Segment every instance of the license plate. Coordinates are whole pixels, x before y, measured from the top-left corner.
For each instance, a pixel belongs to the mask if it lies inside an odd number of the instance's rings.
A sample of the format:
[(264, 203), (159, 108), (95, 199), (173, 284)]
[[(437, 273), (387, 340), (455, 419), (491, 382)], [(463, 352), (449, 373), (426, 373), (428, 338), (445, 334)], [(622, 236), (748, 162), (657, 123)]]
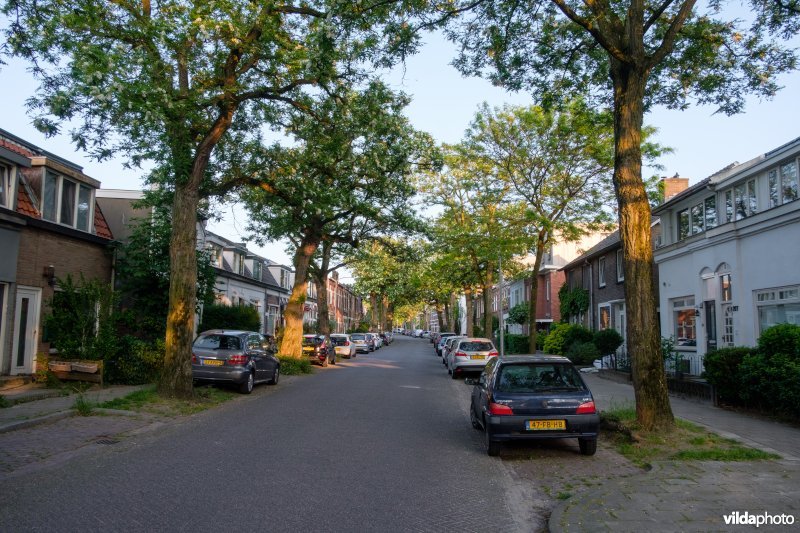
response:
[(208, 360), (203, 360), (203, 365), (206, 366), (222, 366), (225, 362), (221, 360), (212, 360), (206, 359)]
[(481, 360), (485, 359), (485, 356), (483, 355), (471, 355), (470, 358), (472, 360)]
[(528, 430), (566, 430), (566, 425), (565, 420), (529, 420), (526, 422)]
[(314, 348), (312, 347), (303, 347), (303, 351), (306, 352), (313, 352), (314, 350)]

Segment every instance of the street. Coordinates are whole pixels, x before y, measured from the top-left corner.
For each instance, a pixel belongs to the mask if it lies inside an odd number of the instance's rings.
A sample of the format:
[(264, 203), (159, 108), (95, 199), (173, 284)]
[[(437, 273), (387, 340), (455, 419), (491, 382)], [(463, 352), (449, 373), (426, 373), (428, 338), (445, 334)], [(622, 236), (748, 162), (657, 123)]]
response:
[(5, 480), (0, 498), (0, 530), (105, 530), (143, 530), (396, 531), (527, 531), (532, 529), (524, 488), (499, 460), (486, 457), (479, 434), (470, 425), (467, 409), (470, 387), (447, 376), (428, 341), (398, 337), (391, 346), (324, 369), (317, 368), (316, 375), (281, 383), (277, 388), (258, 387), (253, 395), (152, 432), (133, 435), (53, 467)]

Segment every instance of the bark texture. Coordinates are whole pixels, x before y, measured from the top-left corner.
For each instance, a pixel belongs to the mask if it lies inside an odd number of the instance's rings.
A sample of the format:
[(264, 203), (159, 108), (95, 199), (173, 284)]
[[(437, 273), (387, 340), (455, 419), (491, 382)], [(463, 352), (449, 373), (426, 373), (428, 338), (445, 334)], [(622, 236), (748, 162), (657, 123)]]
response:
[(464, 291), (466, 303), (466, 335), (470, 337), (474, 335), (474, 327), (475, 317), (473, 295), (471, 287), (466, 287)]
[(303, 239), (294, 256), (295, 278), (293, 288), (285, 310), (285, 328), (279, 351), (282, 356), (300, 358), (302, 353), (302, 342), (304, 306), (307, 294), (308, 272), (311, 259), (319, 245), (319, 240), (315, 235), (307, 234)]
[(622, 242), (626, 297), (627, 343), (631, 359), (632, 376), (636, 401), (637, 420), (645, 431), (671, 430), (675, 423), (669, 400), (656, 313), (657, 301), (653, 279), (653, 258), (650, 223), (651, 211), (641, 175), (641, 149), (644, 93), (647, 76), (646, 71), (612, 60), (612, 78), (614, 85), (614, 121), (616, 144), (614, 183), (619, 208), (620, 236)]
[(536, 252), (532, 275), (530, 277), (529, 318), (528, 316), (529, 332), (529, 343), (528, 347), (529, 353), (534, 354), (537, 350), (537, 338), (538, 334), (537, 327), (537, 316), (538, 288), (539, 273), (546, 244), (546, 232), (540, 232), (537, 237)]

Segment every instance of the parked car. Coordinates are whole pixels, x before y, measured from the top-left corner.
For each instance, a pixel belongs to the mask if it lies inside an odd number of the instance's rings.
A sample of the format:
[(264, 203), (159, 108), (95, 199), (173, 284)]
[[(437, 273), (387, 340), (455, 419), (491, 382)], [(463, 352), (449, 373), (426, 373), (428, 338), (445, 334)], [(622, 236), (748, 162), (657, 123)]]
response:
[(370, 332), (369, 335), (371, 335), (373, 340), (374, 345), (376, 350), (380, 349), (383, 345), (383, 341), (378, 333)]
[(345, 334), (330, 334), (330, 340), (334, 347), (335, 354), (348, 359), (356, 357), (357, 353), (356, 346), (349, 335)]
[(326, 335), (312, 334), (307, 334), (303, 336), (302, 347), (303, 355), (308, 357), (312, 363), (319, 364), (324, 367), (327, 367), (329, 363), (336, 364), (335, 352), (331, 341)]
[(371, 339), (366, 333), (350, 333), (351, 340), (355, 346), (356, 352), (362, 352), (366, 353), (374, 351), (374, 346)]
[(266, 382), (270, 384), (277, 384), (280, 376), (280, 362), (275, 355), (274, 342), (257, 332), (233, 330), (208, 330), (198, 335), (192, 346), (192, 378), (197, 382), (229, 383), (238, 385), (240, 392), (248, 395), (257, 383)]
[(441, 352), (442, 362), (446, 367), (447, 363), (448, 352), (452, 349), (454, 343), (458, 340), (467, 337), (460, 335), (456, 335), (446, 338), (443, 346)]
[(390, 345), (393, 339), (391, 332), (383, 332), (378, 336), (381, 338), (382, 342), (385, 345)]
[(448, 352), (447, 361), (448, 373), (450, 373), (453, 379), (456, 379), (466, 372), (473, 371), (481, 372), (489, 358), (497, 357), (499, 353), (490, 339), (486, 338), (463, 338), (453, 342), (452, 349)]
[(592, 394), (570, 361), (566, 357), (543, 355), (516, 355), (490, 359), (471, 393), (470, 416), (473, 427), (484, 431), (484, 441), (487, 453), (492, 457), (499, 454), (501, 442), (513, 440), (531, 440), (577, 438), (581, 454), (592, 455), (596, 452), (599, 418)]
[(438, 341), (434, 344), (434, 348), (437, 355), (441, 356), (442, 349), (447, 338), (452, 337), (457, 335), (452, 332), (446, 332), (438, 334)]

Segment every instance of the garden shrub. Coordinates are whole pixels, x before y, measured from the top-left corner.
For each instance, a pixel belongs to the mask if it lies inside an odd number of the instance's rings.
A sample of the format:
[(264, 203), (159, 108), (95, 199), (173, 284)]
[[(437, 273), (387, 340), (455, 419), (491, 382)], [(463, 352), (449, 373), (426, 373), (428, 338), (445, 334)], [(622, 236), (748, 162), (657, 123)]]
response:
[(106, 356), (104, 365), (105, 379), (111, 383), (135, 385), (156, 382), (163, 367), (165, 344), (163, 339), (158, 339), (152, 342), (143, 341), (127, 334), (120, 339), (120, 349), (115, 353)]
[(608, 355), (614, 353), (623, 344), (623, 339), (619, 332), (611, 328), (606, 329), (595, 332), (592, 340), (601, 355)]
[(504, 338), (505, 344), (505, 354), (527, 354), (530, 352), (528, 347), (529, 343), (529, 338), (527, 335), (515, 334), (506, 334)]
[(256, 308), (241, 306), (231, 306), (212, 304), (204, 306), (203, 313), (203, 319), (200, 325), (199, 331), (204, 331), (212, 329), (222, 329), (252, 331), (259, 331), (261, 326), (259, 313)]
[(762, 333), (758, 340), (758, 352), (768, 357), (771, 357), (777, 354), (783, 354), (788, 356), (795, 361), (800, 361), (800, 326), (792, 324), (778, 324), (767, 329)]
[(705, 355), (704, 362), (705, 371), (704, 376), (710, 384), (715, 387), (718, 398), (727, 403), (742, 403), (741, 393), (742, 385), (740, 366), (745, 357), (753, 354), (753, 349), (748, 347), (732, 347), (718, 349)]
[(741, 382), (740, 395), (747, 405), (767, 410), (796, 419), (800, 419), (800, 363), (791, 356), (779, 353), (768, 357), (762, 353), (756, 353), (744, 357), (739, 369), (741, 376)]
[(600, 352), (593, 342), (584, 342), (579, 341), (572, 343), (566, 352), (565, 356), (572, 361), (573, 364), (580, 365), (588, 365), (592, 364), (594, 360), (600, 358)]
[(585, 327), (575, 324), (570, 324), (562, 323), (557, 325), (551, 330), (543, 344), (543, 351), (549, 354), (563, 355), (573, 343), (580, 342), (591, 342), (593, 337), (592, 332)]

